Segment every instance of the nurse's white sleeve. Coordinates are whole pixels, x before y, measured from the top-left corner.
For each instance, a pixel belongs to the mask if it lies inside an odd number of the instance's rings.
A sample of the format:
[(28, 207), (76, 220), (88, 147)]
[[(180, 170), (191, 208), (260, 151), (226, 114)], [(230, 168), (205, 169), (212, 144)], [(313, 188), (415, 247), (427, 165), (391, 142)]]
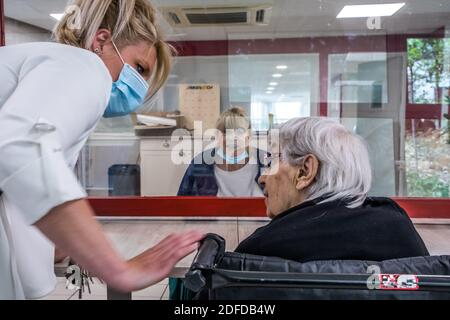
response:
[(73, 67), (66, 61), (47, 61), (31, 67), (19, 76), (19, 82), (17, 88), (0, 110), (0, 188), (8, 199), (17, 206), (24, 215), (25, 221), (31, 225), (38, 221), (52, 209), (66, 202), (86, 198), (86, 193), (78, 182), (65, 157), (64, 151), (78, 142), (81, 136), (94, 126), (102, 111), (101, 105), (105, 106), (107, 102), (108, 80), (103, 85), (99, 80), (105, 78), (95, 76), (95, 72), (99, 72), (96, 62), (83, 66), (73, 62)]

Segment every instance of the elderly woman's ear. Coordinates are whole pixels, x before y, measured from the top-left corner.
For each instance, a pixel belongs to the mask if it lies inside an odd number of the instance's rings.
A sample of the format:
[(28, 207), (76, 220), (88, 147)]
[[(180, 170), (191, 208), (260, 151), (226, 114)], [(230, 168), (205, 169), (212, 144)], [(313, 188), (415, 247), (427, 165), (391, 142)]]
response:
[(300, 191), (304, 190), (310, 186), (314, 181), (318, 173), (319, 167), (319, 162), (316, 156), (311, 154), (306, 156), (300, 165), (296, 167), (296, 173), (294, 177), (294, 184), (297, 190)]

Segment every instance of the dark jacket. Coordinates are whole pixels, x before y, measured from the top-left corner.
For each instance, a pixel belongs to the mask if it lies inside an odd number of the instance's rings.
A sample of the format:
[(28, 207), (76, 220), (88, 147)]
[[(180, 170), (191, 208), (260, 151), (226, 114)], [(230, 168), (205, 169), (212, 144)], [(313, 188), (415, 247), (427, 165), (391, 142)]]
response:
[[(218, 190), (218, 186), (214, 171), (215, 164), (207, 164), (205, 160), (212, 157), (215, 157), (215, 150), (208, 150), (196, 157), (188, 168), (185, 174), (178, 191), (178, 196), (217, 196)], [(263, 151), (257, 149), (257, 161), (259, 168), (258, 174), (255, 178), (257, 184), (264, 166), (263, 161)]]
[(362, 206), (354, 209), (347, 209), (345, 201), (333, 201), (328, 203), (318, 204), (322, 199), (306, 202), (279, 215), (267, 225), (259, 229), (241, 243), (235, 252), (264, 256), (280, 257), (284, 259), (302, 262), (322, 260), (362, 260), (381, 261), (406, 257), (428, 256), (429, 252), (406, 212), (393, 201), (386, 198), (368, 198)]

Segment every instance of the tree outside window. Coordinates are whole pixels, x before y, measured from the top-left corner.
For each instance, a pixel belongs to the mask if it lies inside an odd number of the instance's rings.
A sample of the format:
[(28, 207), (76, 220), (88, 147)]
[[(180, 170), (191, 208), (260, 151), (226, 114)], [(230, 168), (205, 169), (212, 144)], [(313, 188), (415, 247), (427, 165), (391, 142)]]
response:
[(450, 95), (450, 72), (449, 68), (450, 64), (448, 60), (450, 56), (450, 39), (431, 39), (408, 39), (408, 72), (409, 102), (412, 104), (438, 104), (447, 103)]

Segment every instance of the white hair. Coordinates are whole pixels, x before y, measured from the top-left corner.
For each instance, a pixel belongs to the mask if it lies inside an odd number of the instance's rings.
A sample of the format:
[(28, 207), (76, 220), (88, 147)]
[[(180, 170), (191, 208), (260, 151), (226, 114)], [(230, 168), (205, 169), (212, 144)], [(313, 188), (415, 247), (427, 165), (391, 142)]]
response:
[(363, 204), (371, 187), (372, 174), (367, 145), (361, 137), (348, 131), (344, 126), (333, 120), (325, 118), (295, 118), (280, 126), (280, 144), (282, 157), (292, 165), (300, 165), (305, 156), (312, 154), (319, 159), (319, 168), (317, 176), (313, 183), (307, 190), (307, 200), (312, 200), (327, 196), (321, 203), (329, 202), (340, 199), (348, 201), (347, 207), (354, 208)]

